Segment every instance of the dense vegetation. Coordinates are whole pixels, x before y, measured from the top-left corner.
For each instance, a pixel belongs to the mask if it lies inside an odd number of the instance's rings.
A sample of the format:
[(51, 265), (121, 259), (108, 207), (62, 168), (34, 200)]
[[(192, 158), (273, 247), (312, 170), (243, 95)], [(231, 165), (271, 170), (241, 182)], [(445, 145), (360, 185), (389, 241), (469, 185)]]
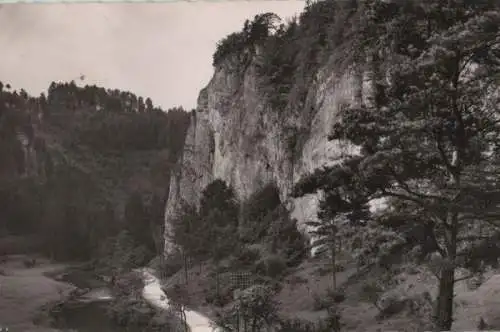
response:
[[(500, 70), (500, 51), (498, 44), (500, 17), (498, 3), (490, 1), (458, 1), (438, 2), (405, 1), (404, 5), (377, 1), (367, 1), (359, 14), (364, 20), (356, 34), (358, 51), (373, 69), (376, 92), (371, 105), (344, 109), (341, 113), (342, 120), (333, 127), (331, 139), (347, 139), (362, 147), (362, 154), (349, 157), (340, 165), (315, 172), (298, 185), (297, 195), (321, 190), (326, 192), (323, 220), (324, 227), (333, 222), (346, 222), (358, 230), (358, 234), (376, 234), (372, 239), (364, 237), (358, 239), (363, 245), (360, 255), (376, 257), (395, 251), (417, 253), (420, 262), (425, 261), (433, 254), (439, 256), (439, 270), (435, 273), (440, 285), (434, 313), (434, 322), (439, 330), (450, 330), (453, 320), (453, 300), (456, 269), (486, 266), (498, 258), (496, 250), (483, 251), (472, 258), (470, 254), (478, 248), (496, 242), (499, 195), (497, 167), (499, 162), (496, 142), (500, 133), (498, 125), (498, 74)], [(362, 209), (372, 199), (385, 199), (388, 207), (383, 213), (365, 215)], [(386, 241), (385, 247), (370, 251), (370, 241), (377, 241), (377, 234), (369, 231), (370, 227), (379, 233), (392, 232), (393, 241)], [(360, 224), (360, 218), (344, 218), (344, 212), (363, 213), (365, 222)], [(391, 76), (387, 81), (382, 73), (383, 68), (390, 68)]]
[(242, 31), (233, 33), (219, 42), (214, 57), (214, 66), (218, 65), (230, 55), (242, 64), (247, 64), (253, 58), (245, 55), (249, 54), (255, 56), (256, 46), (262, 51), (255, 57), (261, 83), (260, 87), (268, 98), (270, 104), (274, 110), (282, 113), (286, 109), (298, 112), (304, 111), (306, 103), (307, 92), (319, 67), (331, 56), (333, 51), (341, 47), (349, 37), (352, 31), (353, 19), (360, 5), (357, 1), (339, 1), (330, 0), (317, 2), (307, 5), (299, 17), (294, 17), (290, 22), (277, 24), (282, 20), (274, 14), (268, 13), (255, 16), (253, 21), (246, 21)]
[[(117, 241), (125, 241), (123, 233), (114, 241), (119, 232), (128, 232), (132, 248), (142, 247), (142, 258), (136, 263), (141, 264), (162, 250), (163, 209), (168, 191), (170, 165), (175, 162), (182, 149), (185, 135), (189, 121), (189, 114), (178, 107), (165, 112), (154, 106), (149, 98), (145, 100), (130, 93), (91, 86), (80, 87), (72, 83), (51, 83), (47, 96), (31, 97), (23, 91), (12, 91), (8, 87), (0, 89), (0, 158), (2, 162), (0, 174), (0, 228), (3, 235), (17, 235), (36, 234), (43, 240), (43, 251), (58, 259), (88, 259), (97, 257)], [(26, 139), (27, 146), (23, 149), (21, 137)]]
[[(256, 280), (265, 280), (269, 277), (272, 279), (281, 277), (288, 267), (297, 266), (306, 256), (306, 238), (297, 230), (296, 221), (291, 219), (288, 213), (281, 203), (275, 185), (269, 185), (263, 188), (246, 201), (241, 203), (237, 202), (233, 191), (223, 180), (216, 180), (207, 186), (203, 192), (199, 208), (185, 204), (184, 210), (173, 223), (172, 240), (179, 248), (184, 259), (183, 266), (185, 270), (187, 281), (187, 270), (190, 266), (189, 262), (200, 264), (205, 260), (210, 259), (213, 264), (215, 276), (215, 303), (223, 303), (228, 300), (227, 296), (231, 296), (232, 289), (221, 290), (218, 277), (219, 273), (227, 271), (236, 272), (246, 272), (252, 274)], [(240, 211), (240, 203), (243, 207)]]
[[(356, 295), (337, 288), (337, 274), (344, 268), (338, 261), (339, 253), (349, 253), (349, 259), (355, 262), (359, 280), (382, 270), (388, 278), (364, 285), (360, 291), (379, 311), (378, 320), (394, 313), (394, 306), (380, 306), (379, 299), (402, 264), (430, 267), (438, 287), (437, 299), (409, 300), (419, 316), (430, 302), (434, 307), (429, 321), (437, 331), (451, 330), (454, 310), (454, 287), (458, 281), (457, 270), (470, 272), (465, 278), (481, 276), (489, 266), (499, 267), (499, 152), (500, 8), (497, 0), (356, 1), (325, 0), (307, 4), (304, 12), (284, 25), (272, 12), (259, 15), (219, 43), (212, 62), (216, 68), (232, 62), (241, 73), (252, 63), (257, 69), (259, 86), (272, 108), (285, 118), (295, 112), (310, 114), (307, 94), (320, 67), (341, 72), (357, 67), (368, 71), (375, 90), (368, 102), (355, 107), (347, 105), (339, 111), (339, 121), (332, 129), (330, 140), (348, 140), (362, 148), (360, 154), (345, 157), (342, 163), (313, 172), (297, 184), (293, 195), (297, 197), (321, 192), (318, 219), (309, 223), (318, 255), (329, 253), (328, 273), (332, 275), (331, 293), (318, 295), (317, 307), (328, 309), (328, 317), (320, 327), (279, 318), (275, 296), (284, 285), (286, 275), (303, 262), (309, 247), (286, 208), (274, 184), (269, 184), (244, 201), (238, 201), (231, 186), (219, 179), (205, 187), (198, 205), (185, 204), (177, 219), (172, 221), (171, 239), (178, 249), (166, 263), (167, 275), (183, 272), (185, 284), (176, 301), (190, 302), (185, 293), (192, 285), (189, 270), (198, 265), (200, 278), (208, 276), (205, 302), (218, 308), (218, 323), (230, 331), (239, 329), (241, 316), (255, 329), (272, 324), (283, 331), (339, 331), (338, 303)], [(182, 147), (189, 116), (181, 108), (164, 113), (150, 102), (129, 93), (90, 87), (80, 88), (73, 84), (52, 84), (47, 97), (31, 98), (24, 91), (12, 92), (0, 88), (0, 218), (3, 233), (14, 234), (34, 233), (42, 235), (45, 251), (57, 258), (106, 257), (100, 262), (118, 272), (143, 264), (162, 248), (162, 211), (166, 195), (169, 163), (175, 162)], [(18, 137), (21, 132), (36, 152), (36, 158), (26, 156)], [(139, 190), (121, 183), (141, 172)], [(232, 282), (227, 274), (248, 276), (246, 283)], [(289, 143), (296, 148), (299, 133), (292, 129)], [(373, 201), (384, 202), (382, 210), (369, 209)], [(210, 263), (210, 274), (202, 274), (204, 261)], [(419, 331), (428, 325), (419, 321)], [(154, 165), (161, 165), (159, 174)]]
[[(468, 269), (472, 276), (482, 273), (490, 265), (497, 266), (498, 254), (498, 163), (498, 117), (500, 69), (500, 7), (497, 1), (482, 0), (424, 1), (384, 1), (380, 0), (350, 1), (325, 0), (308, 4), (302, 14), (286, 24), (276, 25), (256, 42), (246, 37), (245, 29), (258, 21), (247, 22), (243, 30), (220, 42), (214, 61), (217, 66), (238, 36), (237, 47), (232, 49), (233, 58), (258, 46), (253, 58), (239, 57), (247, 65), (251, 59), (258, 69), (260, 85), (273, 109), (287, 116), (293, 111), (308, 113), (307, 93), (320, 67), (341, 73), (353, 67), (368, 69), (375, 89), (367, 104), (354, 108), (347, 105), (339, 113), (340, 120), (332, 130), (331, 140), (348, 140), (361, 147), (361, 154), (348, 157), (342, 164), (316, 171), (299, 183), (295, 191), (296, 197), (319, 191), (323, 195), (317, 221), (309, 223), (315, 230), (311, 233), (320, 239), (312, 245), (329, 252), (334, 259), (339, 246), (351, 252), (360, 264), (381, 266), (389, 269), (403, 260), (413, 260), (417, 264), (427, 263), (433, 266), (439, 289), (432, 320), (438, 330), (450, 330), (453, 321), (455, 273), (458, 269)], [(385, 210), (375, 212), (368, 210), (368, 204), (376, 200), (385, 202)]]

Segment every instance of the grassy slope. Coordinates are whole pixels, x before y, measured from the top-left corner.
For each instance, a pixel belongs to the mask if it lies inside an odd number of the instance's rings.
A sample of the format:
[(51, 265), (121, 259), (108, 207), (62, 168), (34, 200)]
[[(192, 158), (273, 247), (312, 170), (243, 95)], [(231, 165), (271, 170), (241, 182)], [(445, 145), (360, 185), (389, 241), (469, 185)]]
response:
[[(346, 265), (345, 271), (337, 273), (337, 279), (338, 285), (346, 290), (347, 298), (339, 307), (345, 331), (422, 331), (422, 323), (406, 310), (385, 319), (377, 319), (378, 309), (362, 297), (362, 285), (369, 281), (373, 281), (381, 278), (381, 272), (375, 269), (358, 272), (354, 266)], [(326, 317), (326, 310), (315, 310), (315, 296), (325, 296), (331, 284), (331, 275), (322, 271), (324, 266), (329, 262), (319, 259), (311, 259), (304, 262), (298, 267), (292, 270), (284, 280), (282, 289), (275, 298), (281, 303), (281, 315), (290, 318), (297, 318), (313, 321)], [(453, 331), (475, 330), (481, 316), (493, 328), (500, 328), (500, 310), (498, 305), (500, 301), (500, 271), (490, 271), (486, 276), (486, 280), (478, 289), (470, 290), (465, 281), (457, 283), (455, 294), (456, 311)], [(428, 269), (422, 267), (418, 268), (413, 267), (404, 269), (394, 278), (398, 283), (384, 294), (399, 294), (405, 297), (417, 296), (427, 291), (431, 294), (435, 294), (437, 287), (436, 280)], [(210, 317), (215, 319), (215, 308), (205, 304), (205, 291), (208, 287), (210, 278), (209, 272), (210, 264), (206, 261), (201, 267), (195, 266), (189, 270), (189, 297), (193, 309), (197, 309)], [(184, 272), (180, 271), (163, 282), (167, 289), (174, 284), (181, 284), (185, 282)]]

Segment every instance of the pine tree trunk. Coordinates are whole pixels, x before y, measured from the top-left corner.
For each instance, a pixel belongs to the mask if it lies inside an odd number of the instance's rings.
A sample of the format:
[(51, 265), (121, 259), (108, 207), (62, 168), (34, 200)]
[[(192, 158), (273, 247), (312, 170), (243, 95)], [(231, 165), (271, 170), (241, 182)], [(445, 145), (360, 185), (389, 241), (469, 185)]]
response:
[(236, 331), (239, 332), (240, 330), (241, 323), (240, 316), (240, 310), (237, 311), (236, 320)]
[(331, 256), (332, 274), (332, 282), (333, 290), (336, 290), (337, 286), (336, 273), (336, 252), (335, 243), (331, 248)]
[(438, 295), (435, 315), (436, 325), (436, 331), (450, 331), (453, 321), (453, 309), (454, 287), (454, 268), (446, 268), (441, 271), (439, 283), (439, 291)]
[(187, 256), (185, 252), (183, 252), (184, 271), (185, 277), (185, 284), (188, 285), (188, 267)]
[(217, 264), (216, 266), (216, 272), (215, 270), (216, 278), (216, 292), (218, 298), (220, 294), (220, 286), (219, 273), (219, 269)]
[(452, 211), (448, 214), (447, 223), (449, 227), (446, 233), (447, 250), (447, 262), (444, 264), (440, 273), (439, 281), (438, 296), (435, 311), (435, 315), (436, 331), (450, 331), (453, 321), (453, 302), (454, 298), (455, 270), (457, 244), (458, 222), (458, 214)]

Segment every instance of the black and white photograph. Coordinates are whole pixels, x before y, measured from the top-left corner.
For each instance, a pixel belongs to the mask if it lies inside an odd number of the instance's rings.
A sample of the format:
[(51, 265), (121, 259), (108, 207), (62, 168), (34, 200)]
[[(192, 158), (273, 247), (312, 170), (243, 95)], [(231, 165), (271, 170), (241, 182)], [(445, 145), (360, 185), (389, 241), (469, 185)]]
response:
[(383, 332), (500, 331), (500, 0), (235, 0), (38, 2), (0, 3), (0, 332)]

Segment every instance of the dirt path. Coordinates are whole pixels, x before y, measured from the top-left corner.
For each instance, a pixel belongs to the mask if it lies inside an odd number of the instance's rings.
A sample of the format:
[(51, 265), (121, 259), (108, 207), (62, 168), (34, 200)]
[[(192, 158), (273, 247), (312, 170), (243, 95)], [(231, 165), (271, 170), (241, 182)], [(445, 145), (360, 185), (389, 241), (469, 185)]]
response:
[(64, 265), (56, 264), (52, 264), (46, 260), (38, 259), (36, 267), (30, 268), (26, 268), (23, 262), (26, 256), (10, 256), (7, 262), (0, 264), (1, 275), (0, 276), (0, 327), (5, 327), (9, 329), (9, 332), (42, 332), (57, 331), (53, 329), (35, 326), (32, 321), (40, 311), (40, 308), (47, 303), (61, 299), (69, 293), (74, 287), (64, 283), (56, 281), (45, 275), (48, 273), (53, 273), (65, 269)]
[[(158, 308), (165, 310), (170, 307), (169, 301), (161, 287), (159, 279), (154, 274), (154, 270), (145, 268), (141, 271), (144, 279), (145, 285), (143, 292), (144, 298), (152, 305)], [(212, 327), (212, 323), (210, 319), (198, 312), (191, 310), (185, 310), (185, 318), (191, 332), (215, 332), (219, 330)]]

